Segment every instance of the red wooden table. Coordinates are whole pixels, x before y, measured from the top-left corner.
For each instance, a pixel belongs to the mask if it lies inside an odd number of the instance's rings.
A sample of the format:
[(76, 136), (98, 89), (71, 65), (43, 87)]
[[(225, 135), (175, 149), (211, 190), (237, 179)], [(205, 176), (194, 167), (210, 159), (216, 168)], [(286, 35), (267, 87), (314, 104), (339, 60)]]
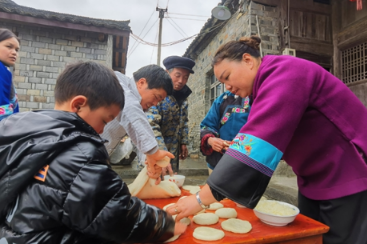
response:
[[(176, 241), (169, 243), (176, 244), (187, 244), (191, 243), (206, 244), (238, 244), (261, 243), (293, 244), (322, 244), (322, 234), (326, 233), (329, 229), (329, 227), (321, 223), (307, 217), (301, 214), (298, 215), (294, 221), (286, 226), (279, 227), (268, 225), (260, 221), (254, 214), (252, 209), (237, 207), (235, 203), (228, 199), (220, 201), (226, 207), (235, 208), (238, 214), (237, 218), (240, 219), (249, 221), (252, 225), (252, 229), (249, 233), (243, 234), (237, 234), (223, 230), (225, 232), (225, 237), (217, 241), (201, 241), (194, 238), (193, 233), (194, 229), (199, 226), (192, 221), (185, 233), (180, 236)], [(162, 208), (167, 204), (177, 202), (179, 197), (176, 198), (143, 200), (147, 203)], [(219, 223), (207, 226), (222, 230), (220, 223), (226, 219), (219, 218)], [(188, 191), (182, 189), (182, 196), (191, 194)], [(206, 212), (214, 212), (216, 211), (206, 210)]]

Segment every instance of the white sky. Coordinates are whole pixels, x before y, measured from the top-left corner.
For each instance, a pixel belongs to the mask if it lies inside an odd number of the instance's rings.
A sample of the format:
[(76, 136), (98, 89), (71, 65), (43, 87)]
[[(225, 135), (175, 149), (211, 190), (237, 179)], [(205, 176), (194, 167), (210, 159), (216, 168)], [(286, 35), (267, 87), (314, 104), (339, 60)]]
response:
[[(199, 33), (201, 29), (211, 15), (211, 11), (221, 0), (12, 0), (20, 5), (31, 7), (38, 9), (89, 17), (95, 18), (117, 20), (130, 20), (130, 26), (133, 33), (139, 36), (144, 40), (153, 43), (158, 43), (158, 26), (159, 24), (158, 11), (156, 11), (157, 3), (159, 8), (166, 8), (168, 4), (168, 15), (173, 18), (163, 19), (162, 43), (174, 42)], [(157, 60), (157, 47), (140, 44), (136, 47), (135, 41), (130, 35), (127, 63), (126, 74), (131, 77), (133, 72), (143, 66), (150, 64), (156, 64)], [(161, 66), (163, 67), (162, 60), (166, 57), (172, 55), (183, 55), (186, 49), (193, 39), (188, 40), (168, 47), (162, 47), (161, 56)], [(197, 16), (188, 16), (190, 15), (199, 15)]]

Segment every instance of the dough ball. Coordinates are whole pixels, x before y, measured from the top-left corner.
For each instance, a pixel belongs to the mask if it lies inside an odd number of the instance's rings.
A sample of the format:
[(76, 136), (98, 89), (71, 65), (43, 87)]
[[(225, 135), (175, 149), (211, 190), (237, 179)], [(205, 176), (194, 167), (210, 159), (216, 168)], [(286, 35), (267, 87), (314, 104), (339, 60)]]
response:
[(211, 213), (204, 213), (196, 215), (193, 218), (193, 220), (196, 224), (201, 225), (209, 225), (216, 224), (219, 220), (219, 219), (218, 215)]
[(214, 241), (222, 239), (225, 235), (225, 233), (221, 230), (209, 227), (196, 227), (193, 233), (193, 237), (199, 240), (208, 241)]
[(252, 225), (248, 221), (239, 219), (235, 219), (231, 218), (233, 219), (228, 219), (222, 222), (221, 225), (222, 229), (228, 231), (235, 233), (239, 233), (242, 234), (247, 233), (252, 229)]
[(224, 207), (223, 204), (219, 203), (220, 202), (216, 202), (211, 204), (210, 205), (208, 209), (209, 210), (216, 210)]
[(216, 216), (217, 215), (221, 218), (236, 218), (237, 216), (237, 211), (233, 208), (222, 208), (215, 211)]

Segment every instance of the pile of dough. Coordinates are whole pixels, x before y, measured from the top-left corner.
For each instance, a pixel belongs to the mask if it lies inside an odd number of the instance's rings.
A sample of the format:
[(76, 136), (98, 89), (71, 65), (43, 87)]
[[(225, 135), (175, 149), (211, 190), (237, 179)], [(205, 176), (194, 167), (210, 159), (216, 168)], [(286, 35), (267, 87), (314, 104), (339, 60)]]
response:
[(233, 208), (222, 208), (215, 211), (216, 216), (217, 215), (221, 218), (236, 218), (237, 216), (237, 211)]
[(199, 240), (210, 241), (214, 241), (222, 239), (224, 236), (225, 235), (223, 231), (214, 228), (208, 227), (196, 227), (193, 233), (193, 237)]
[[(181, 195), (181, 191), (178, 186), (174, 183), (169, 181), (162, 181), (157, 185), (155, 184), (156, 180), (148, 177), (147, 172), (147, 167), (145, 166), (134, 181), (134, 182), (128, 185), (129, 190), (132, 196), (135, 196), (141, 199), (146, 199), (165, 198), (176, 197)], [(165, 167), (169, 164), (169, 159), (167, 156), (166, 159), (161, 160), (156, 163), (161, 167)]]
[(219, 219), (218, 215), (211, 213), (204, 213), (196, 215), (193, 217), (193, 221), (197, 224), (202, 225), (209, 225), (216, 224), (219, 220)]
[(224, 207), (223, 204), (219, 203), (220, 202), (216, 202), (211, 204), (210, 205), (208, 209), (209, 210), (216, 210)]
[(252, 225), (247, 221), (246, 220), (234, 219), (228, 219), (224, 221), (221, 224), (222, 229), (235, 233), (239, 233), (242, 234), (247, 233), (252, 229)]
[(200, 192), (200, 188), (199, 186), (185, 185), (181, 187), (184, 189), (190, 191), (191, 194), (196, 194), (199, 190)]

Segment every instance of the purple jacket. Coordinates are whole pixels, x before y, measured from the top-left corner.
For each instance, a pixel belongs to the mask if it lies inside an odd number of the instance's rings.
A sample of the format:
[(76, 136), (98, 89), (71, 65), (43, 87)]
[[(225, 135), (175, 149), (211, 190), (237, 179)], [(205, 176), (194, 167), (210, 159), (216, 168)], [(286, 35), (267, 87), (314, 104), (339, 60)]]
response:
[[(234, 192), (230, 188), (235, 186), (224, 187), (215, 174), (208, 179), (209, 185), (224, 195), (252, 207), (266, 188), (268, 182), (279, 161), (282, 157), (293, 169), (298, 178), (299, 191), (308, 198), (319, 200), (334, 199), (367, 190), (367, 166), (364, 159), (367, 151), (367, 109), (344, 83), (315, 63), (289, 56), (264, 56), (254, 83), (253, 92), (254, 101), (248, 121), (242, 128), (227, 153), (227, 161), (233, 161), (229, 164), (223, 163), (220, 175), (232, 173), (233, 178), (242, 167), (242, 172), (246, 171), (246, 179), (236, 183), (246, 190), (246, 197), (241, 196), (242, 192)], [(227, 169), (228, 173), (224, 171), (232, 165), (232, 169)]]

